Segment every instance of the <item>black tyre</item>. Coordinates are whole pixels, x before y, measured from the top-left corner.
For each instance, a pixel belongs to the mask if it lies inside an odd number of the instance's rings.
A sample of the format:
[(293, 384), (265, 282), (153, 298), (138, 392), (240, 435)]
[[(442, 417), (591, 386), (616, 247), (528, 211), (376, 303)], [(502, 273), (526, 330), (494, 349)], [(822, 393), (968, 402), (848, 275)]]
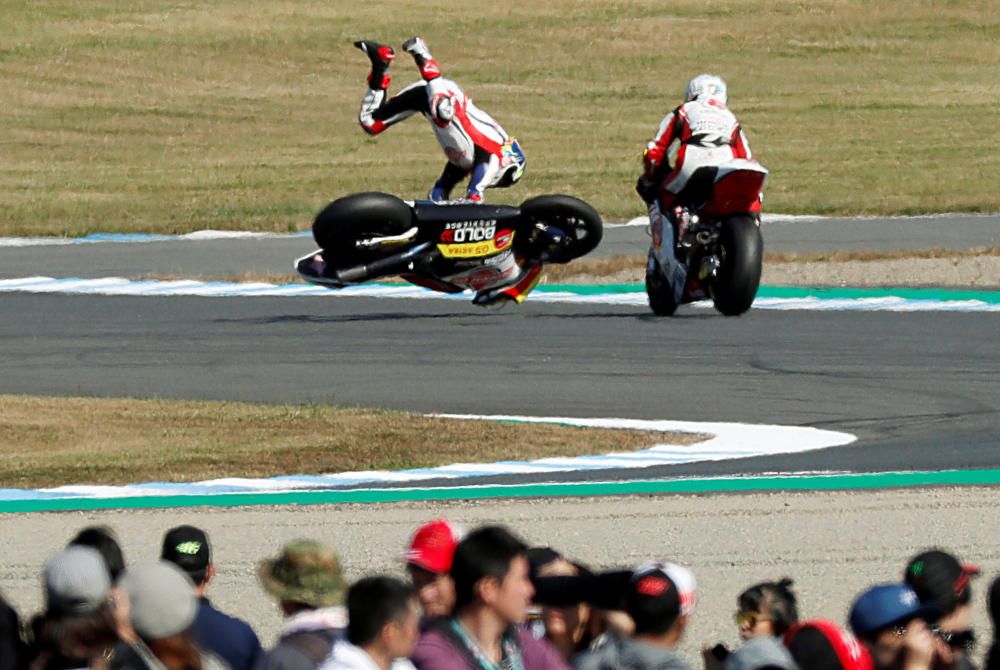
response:
[(413, 226), (413, 213), (410, 207), (396, 196), (377, 192), (368, 192), (346, 196), (331, 203), (318, 214), (313, 225), (313, 235), (316, 242), (326, 253), (328, 259), (340, 267), (369, 262), (385, 254), (370, 250), (359, 250), (354, 242), (365, 237), (401, 235)]
[(670, 316), (674, 314), (679, 304), (674, 299), (673, 290), (664, 276), (658, 262), (650, 255), (647, 264), (645, 283), (649, 306), (655, 315), (662, 316)]
[(744, 313), (751, 307), (759, 287), (762, 269), (763, 243), (759, 228), (754, 217), (748, 213), (729, 217), (722, 224), (719, 240), (720, 250), (719, 254), (721, 263), (716, 276), (709, 286), (710, 294), (717, 310), (728, 317)]
[(521, 206), (521, 219), (515, 239), (518, 253), (527, 258), (552, 263), (565, 263), (589, 253), (600, 243), (603, 235), (603, 222), (597, 211), (584, 201), (565, 195), (543, 195), (525, 201)]

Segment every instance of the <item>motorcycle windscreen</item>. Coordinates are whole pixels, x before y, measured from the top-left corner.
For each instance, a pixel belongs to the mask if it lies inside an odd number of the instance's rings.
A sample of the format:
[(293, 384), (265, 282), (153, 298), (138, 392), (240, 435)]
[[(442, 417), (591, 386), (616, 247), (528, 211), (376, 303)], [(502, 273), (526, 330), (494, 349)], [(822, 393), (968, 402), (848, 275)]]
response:
[(714, 186), (711, 199), (699, 213), (704, 216), (722, 217), (731, 214), (744, 212), (759, 213), (761, 209), (763, 187), (768, 172), (749, 169), (737, 169), (724, 172), (720, 171)]

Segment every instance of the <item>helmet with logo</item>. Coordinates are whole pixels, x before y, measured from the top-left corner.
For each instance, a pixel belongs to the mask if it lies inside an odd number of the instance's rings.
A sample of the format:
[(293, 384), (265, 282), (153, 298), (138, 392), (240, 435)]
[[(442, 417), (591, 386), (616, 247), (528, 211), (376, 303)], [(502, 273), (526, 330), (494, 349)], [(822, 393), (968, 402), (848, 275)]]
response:
[(720, 101), (724, 106), (728, 101), (728, 94), (726, 82), (718, 76), (709, 74), (700, 74), (692, 79), (688, 84), (685, 95), (685, 102), (689, 102), (697, 99), (703, 96)]

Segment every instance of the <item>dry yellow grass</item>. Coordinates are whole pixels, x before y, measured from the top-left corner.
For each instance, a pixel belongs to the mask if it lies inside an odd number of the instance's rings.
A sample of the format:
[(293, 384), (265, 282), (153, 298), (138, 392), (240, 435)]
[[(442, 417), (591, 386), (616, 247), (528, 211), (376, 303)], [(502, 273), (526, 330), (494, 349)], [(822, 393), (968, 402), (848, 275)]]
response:
[[(714, 70), (729, 79), (733, 108), (745, 124), (754, 150), (771, 171), (766, 204), (769, 211), (853, 214), (1000, 210), (994, 176), (1000, 172), (1000, 153), (992, 150), (999, 104), (1000, 16), (994, 0), (871, 2), (867, 0), (564, 0), (487, 3), (463, 15), (446, 1), (360, 3), (338, 0), (220, 0), (208, 3), (147, 1), (57, 1), (0, 3), (0, 200), (0, 235), (79, 234), (95, 231), (187, 231), (204, 227), (285, 231), (304, 228), (323, 203), (347, 192), (377, 188), (410, 197), (424, 194), (444, 163), (425, 121), (414, 119), (373, 140), (359, 131), (355, 117), (368, 64), (350, 42), (363, 36), (399, 44), (412, 34), (424, 34), (445, 69), (522, 141), (529, 159), (524, 183), (493, 198), (512, 203), (541, 192), (567, 192), (589, 200), (607, 217), (629, 217), (642, 211), (632, 189), (641, 149), (692, 74)], [(402, 53), (393, 67), (397, 89), (417, 76)]]
[(479, 421), (447, 420), (406, 413), (329, 407), (156, 400), (24, 397), (0, 395), (0, 487), (40, 487), (71, 483), (107, 484), (150, 481), (195, 481), (227, 476), (264, 477), (286, 474), (425, 467), (458, 462), (477, 462), (591, 454), (646, 448), (657, 442), (692, 443), (702, 439), (696, 436)]

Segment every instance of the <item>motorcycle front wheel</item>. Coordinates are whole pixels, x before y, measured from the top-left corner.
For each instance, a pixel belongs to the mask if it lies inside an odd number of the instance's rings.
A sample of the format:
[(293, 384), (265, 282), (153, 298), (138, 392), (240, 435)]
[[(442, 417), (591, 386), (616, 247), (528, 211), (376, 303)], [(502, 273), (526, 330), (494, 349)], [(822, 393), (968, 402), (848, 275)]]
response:
[(744, 313), (751, 307), (759, 287), (762, 270), (763, 242), (756, 219), (751, 214), (740, 214), (728, 218), (722, 222), (718, 243), (720, 264), (716, 276), (709, 284), (709, 292), (718, 311), (727, 316), (735, 316)]
[(658, 316), (672, 316), (676, 311), (678, 304), (674, 298), (674, 292), (654, 256), (650, 253), (647, 262), (645, 284), (650, 309)]
[(514, 241), (518, 254), (525, 258), (550, 263), (565, 263), (585, 255), (597, 247), (603, 237), (603, 222), (597, 211), (584, 201), (565, 195), (543, 195), (525, 201), (520, 207), (521, 215)]

